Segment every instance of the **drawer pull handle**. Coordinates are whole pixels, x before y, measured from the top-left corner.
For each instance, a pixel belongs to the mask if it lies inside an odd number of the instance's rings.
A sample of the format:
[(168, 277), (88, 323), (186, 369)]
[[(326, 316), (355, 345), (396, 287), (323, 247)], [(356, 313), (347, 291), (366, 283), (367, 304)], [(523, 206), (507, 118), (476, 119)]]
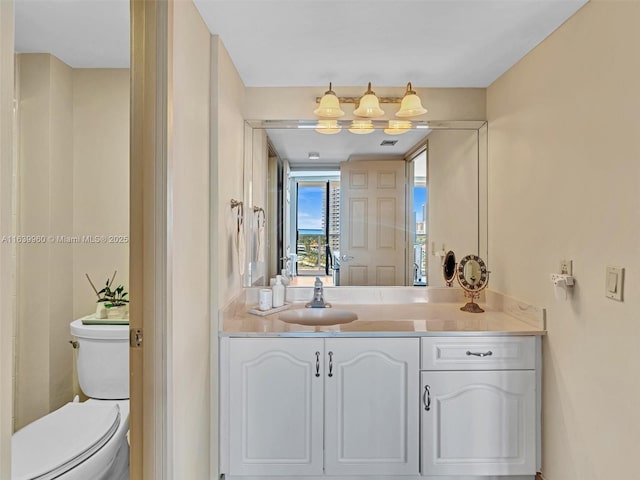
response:
[(425, 385), (425, 387), (423, 395), (423, 403), (425, 407), (425, 411), (430, 411), (431, 405), (430, 391), (430, 387), (429, 385)]
[(315, 351), (316, 359), (316, 371), (315, 375), (316, 377), (320, 377), (320, 372), (319, 374), (320, 368), (320, 353), (318, 350), (316, 353)]
[(466, 355), (469, 356), (474, 356), (483, 357), (492, 356), (493, 354), (493, 352), (492, 351), (488, 351), (484, 353), (480, 352), (476, 352), (466, 351)]
[(329, 357), (329, 370), (328, 375), (329, 377), (333, 377), (333, 352), (331, 351), (328, 353)]

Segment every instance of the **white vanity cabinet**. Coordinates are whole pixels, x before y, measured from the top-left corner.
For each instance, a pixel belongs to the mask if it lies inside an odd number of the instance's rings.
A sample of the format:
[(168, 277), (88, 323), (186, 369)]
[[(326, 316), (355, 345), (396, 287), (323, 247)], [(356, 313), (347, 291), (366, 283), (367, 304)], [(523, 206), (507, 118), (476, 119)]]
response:
[(298, 338), (294, 339), (254, 338), (239, 339), (233, 338), (228, 341), (228, 391), (225, 400), (228, 417), (222, 419), (228, 421), (228, 438), (221, 438), (221, 445), (228, 444), (229, 472), (234, 475), (271, 475), (294, 476), (323, 474), (323, 408), (324, 381), (320, 364), (323, 360), (324, 342), (323, 338)]
[(535, 475), (537, 466), (539, 411), (539, 391), (536, 365), (538, 341), (535, 337), (430, 337), (422, 339), (421, 352), (421, 398), (421, 453), (422, 475), (432, 476), (481, 475), (487, 476), (516, 475)]
[(220, 437), (221, 471), (229, 480), (265, 480), (271, 478), (348, 479), (409, 480), (426, 479), (477, 480), (503, 478), (507, 480), (533, 480), (540, 463), (540, 336), (447, 336), (415, 337), (273, 337), (222, 337), (220, 345)]
[(419, 403), (419, 338), (327, 338), (324, 343), (328, 363), (325, 379), (325, 475), (397, 475), (418, 474), (419, 413), (416, 409)]
[(419, 338), (227, 338), (222, 341), (221, 383), (222, 461), (223, 471), (231, 476), (252, 476), (271, 475), (296, 477), (314, 475), (418, 475), (419, 431)]

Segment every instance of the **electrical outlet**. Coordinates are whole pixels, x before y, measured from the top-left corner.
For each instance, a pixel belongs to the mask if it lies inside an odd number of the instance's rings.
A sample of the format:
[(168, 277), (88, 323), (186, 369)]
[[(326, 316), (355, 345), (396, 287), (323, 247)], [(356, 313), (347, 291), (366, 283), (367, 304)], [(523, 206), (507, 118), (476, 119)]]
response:
[(572, 260), (566, 260), (562, 259), (564, 260), (560, 260), (560, 274), (571, 275), (572, 275)]

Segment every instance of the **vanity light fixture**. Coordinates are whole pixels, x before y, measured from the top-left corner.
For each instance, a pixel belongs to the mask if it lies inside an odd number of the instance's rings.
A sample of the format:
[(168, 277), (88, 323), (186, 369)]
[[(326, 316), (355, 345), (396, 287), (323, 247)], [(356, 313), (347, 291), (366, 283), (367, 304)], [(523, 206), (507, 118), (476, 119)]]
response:
[[(408, 83), (403, 97), (377, 97), (370, 81), (366, 91), (361, 97), (338, 97), (332, 89), (332, 83), (329, 84), (329, 90), (325, 92), (324, 97), (316, 97), (316, 101), (320, 105), (312, 112), (321, 118), (330, 120), (320, 120), (316, 129), (319, 133), (333, 134), (338, 133), (340, 126), (336, 119), (333, 124), (329, 121), (343, 116), (344, 112), (340, 108), (340, 104), (348, 103), (358, 105), (353, 114), (358, 117), (373, 118), (382, 116), (386, 113), (380, 107), (380, 103), (400, 103), (400, 109), (395, 115), (401, 118), (415, 117), (427, 113), (427, 109), (422, 106), (421, 100), (412, 86), (412, 82)], [(412, 127), (402, 123), (394, 123), (390, 122), (388, 128), (394, 132), (389, 134), (400, 134)], [(363, 128), (355, 126), (359, 133)]]
[(351, 125), (348, 130), (354, 134), (368, 134), (373, 133), (375, 129), (371, 120), (357, 119), (352, 121)]
[(375, 93), (372, 90), (372, 85), (369, 81), (367, 90), (364, 94), (360, 100), (359, 106), (354, 112), (354, 114), (360, 117), (371, 118), (379, 117), (384, 115), (384, 111), (380, 108), (379, 104), (379, 100)]
[(332, 83), (330, 82), (329, 86), (329, 90), (325, 92), (324, 96), (321, 98), (319, 106), (313, 113), (319, 117), (332, 118), (338, 118), (344, 116), (345, 112), (340, 109), (339, 100), (336, 94), (332, 89)]
[(408, 82), (405, 94), (402, 100), (400, 110), (396, 114), (397, 117), (412, 117), (422, 115), (428, 111), (422, 106), (421, 101), (416, 92), (412, 88), (411, 82)]
[(334, 119), (318, 120), (316, 132), (323, 134), (336, 134), (340, 132), (342, 128), (338, 121)]

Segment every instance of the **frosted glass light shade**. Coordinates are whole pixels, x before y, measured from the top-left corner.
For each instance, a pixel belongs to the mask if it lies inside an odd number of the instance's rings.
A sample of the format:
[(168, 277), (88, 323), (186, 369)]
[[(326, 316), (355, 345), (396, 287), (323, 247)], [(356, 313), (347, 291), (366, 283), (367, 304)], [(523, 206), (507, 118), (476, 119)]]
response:
[(371, 83), (369, 82), (367, 90), (363, 96), (360, 100), (359, 106), (354, 112), (354, 114), (361, 117), (372, 118), (379, 117), (384, 115), (384, 111), (379, 107), (379, 101), (377, 97), (371, 88)]
[(318, 108), (314, 110), (314, 114), (320, 117), (331, 118), (337, 118), (342, 117), (345, 113), (340, 109), (339, 100), (335, 93), (332, 89), (332, 85), (330, 82), (329, 89), (321, 99)]
[(412, 125), (410, 121), (406, 120), (389, 120), (388, 127), (384, 129), (384, 133), (391, 135), (400, 135), (405, 133), (411, 129)]
[(367, 134), (372, 133), (375, 129), (371, 121), (372, 120), (359, 120), (355, 119), (352, 123), (349, 129), (348, 128), (349, 132), (356, 134)]
[(323, 134), (336, 134), (340, 132), (342, 127), (339, 124), (337, 120), (319, 120), (317, 125), (316, 132)]
[(421, 101), (416, 92), (412, 88), (411, 82), (409, 82), (404, 96), (402, 100), (400, 110), (396, 114), (397, 117), (409, 117), (418, 116), (427, 113), (427, 109), (422, 106)]

